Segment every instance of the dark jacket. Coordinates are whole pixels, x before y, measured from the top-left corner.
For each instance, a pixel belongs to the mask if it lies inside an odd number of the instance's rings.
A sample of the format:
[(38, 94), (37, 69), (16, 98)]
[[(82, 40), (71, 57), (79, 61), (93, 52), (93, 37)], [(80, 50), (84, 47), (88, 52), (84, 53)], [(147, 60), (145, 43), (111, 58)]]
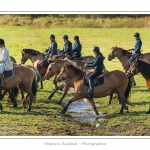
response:
[(98, 55), (94, 60), (93, 62), (86, 63), (88, 64), (85, 66), (91, 67), (95, 67), (95, 70), (101, 72), (103, 71), (104, 67), (103, 60), (104, 62), (105, 57), (103, 56)]
[(82, 46), (80, 42), (80, 41), (76, 42), (75, 42), (73, 47), (72, 48), (72, 52), (74, 57), (80, 57), (81, 56), (81, 52)]
[(140, 53), (142, 45), (142, 42), (140, 38), (136, 40), (136, 42), (134, 50), (135, 53)]
[(59, 53), (61, 54), (66, 54), (72, 56), (72, 43), (70, 41), (66, 41), (64, 44), (63, 50)]
[(45, 58), (49, 58), (50, 57), (53, 55), (57, 55), (57, 43), (56, 42), (52, 42), (50, 46), (47, 50), (47, 52), (45, 56)]

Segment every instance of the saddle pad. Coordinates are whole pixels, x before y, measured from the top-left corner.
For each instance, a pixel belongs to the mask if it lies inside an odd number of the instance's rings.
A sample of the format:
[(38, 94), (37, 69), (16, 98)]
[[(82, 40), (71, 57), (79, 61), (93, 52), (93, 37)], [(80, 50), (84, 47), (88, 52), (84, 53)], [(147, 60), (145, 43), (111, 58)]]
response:
[[(94, 86), (96, 86), (100, 85), (104, 83), (104, 76), (102, 75), (98, 77), (99, 78), (94, 79)], [(85, 78), (84, 81), (84, 85), (89, 86), (89, 83), (87, 78)]]
[(3, 74), (5, 78), (10, 78), (14, 77), (14, 71), (12, 70), (8, 70), (10, 71), (4, 71)]

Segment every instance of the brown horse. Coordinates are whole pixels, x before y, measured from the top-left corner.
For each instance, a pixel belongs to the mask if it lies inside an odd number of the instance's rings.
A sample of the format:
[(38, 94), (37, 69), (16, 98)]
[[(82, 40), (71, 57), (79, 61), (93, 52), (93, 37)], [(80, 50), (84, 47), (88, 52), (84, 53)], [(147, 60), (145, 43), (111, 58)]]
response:
[(29, 105), (27, 110), (30, 111), (32, 106), (32, 101), (36, 95), (37, 89), (37, 84), (35, 78), (35, 73), (31, 69), (27, 67), (21, 66), (16, 65), (14, 68), (14, 77), (10, 78), (5, 78), (4, 81), (4, 86), (5, 84), (4, 88), (1, 88), (1, 90), (6, 90), (13, 89), (15, 87), (19, 86), (22, 90), (26, 92), (29, 98)]
[[(59, 73), (60, 73), (61, 69), (66, 61), (67, 60), (61, 59), (57, 59), (55, 62), (51, 63), (50, 64), (47, 69), (46, 73), (44, 77), (44, 79), (48, 80), (52, 77), (55, 76), (54, 82), (55, 81), (56, 83), (56, 78)], [(56, 87), (49, 97), (48, 98), (50, 101), (56, 92), (57, 91), (63, 89), (63, 94), (59, 102), (58, 103), (58, 104), (62, 104), (61, 103), (63, 99), (67, 93), (70, 87), (74, 87), (74, 86), (73, 82), (68, 79), (64, 81), (63, 82), (60, 86)], [(82, 67), (83, 67), (86, 62), (82, 61), (78, 61), (77, 63), (73, 62), (71, 63), (74, 63)]]
[[(21, 64), (25, 64), (25, 62), (29, 59), (30, 59), (34, 67), (38, 69), (37, 66), (38, 62), (42, 60), (44, 56), (44, 54), (36, 50), (30, 49), (23, 49), (21, 52), (21, 56), (22, 56), (21, 60)], [(41, 87), (39, 88), (43, 89), (43, 84), (41, 80)]]
[[(14, 102), (14, 107), (16, 107), (16, 103), (14, 99), (13, 94), (16, 98), (18, 95), (18, 91), (19, 91), (17, 87), (11, 90), (6, 91), (8, 90), (4, 90), (4, 92), (0, 94), (0, 100), (2, 100), (4, 96), (5, 96), (7, 92), (9, 93), (9, 97), (10, 97), (12, 102)], [(24, 64), (25, 65), (21, 65), (27, 67), (34, 71), (35, 72), (36, 80), (37, 84), (40, 80), (41, 82), (41, 75), (39, 73), (38, 69), (37, 69), (34, 67), (30, 65)], [(18, 65), (16, 59), (12, 56), (10, 56), (10, 59), (13, 64), (14, 68), (15, 67)], [(22, 98), (21, 100), (23, 101), (24, 99), (24, 94), (22, 90), (20, 90)], [(15, 93), (12, 93), (13, 92)]]
[[(41, 75), (41, 76), (45, 76), (44, 75), (46, 72), (48, 65), (48, 63), (44, 64), (44, 67), (42, 64), (38, 64), (42, 59), (43, 61), (43, 58), (45, 54), (42, 53), (36, 50), (32, 49), (23, 49), (21, 52), (21, 56), (22, 56), (21, 60), (21, 64), (25, 64), (25, 62), (29, 59), (30, 59), (34, 67), (38, 69)], [(39, 88), (43, 89), (43, 84), (41, 80), (41, 87)], [(58, 53), (61, 51), (58, 49), (57, 52)]]
[[(86, 62), (84, 61), (80, 61), (76, 62), (76, 63), (71, 61), (67, 59), (68, 60), (61, 59), (57, 59), (57, 60), (49, 65), (46, 73), (44, 79), (48, 80), (53, 76), (55, 75), (55, 79), (59, 73), (60, 73), (61, 69), (66, 61), (68, 62), (68, 61), (73, 64), (76, 65), (80, 66), (82, 69), (83, 67)], [(74, 87), (74, 82), (73, 84), (72, 80), (68, 79), (61, 82), (64, 82), (59, 86), (55, 88), (53, 92), (52, 92), (48, 98), (50, 101), (54, 95), (58, 90), (63, 89), (63, 94), (59, 102), (58, 103), (58, 104), (62, 104), (61, 103), (63, 99), (67, 93), (70, 87)], [(110, 94), (109, 100), (109, 104), (111, 104), (112, 96), (113, 98), (113, 94), (114, 93)], [(89, 68), (91, 71), (91, 67), (87, 67), (86, 70), (87, 71), (89, 71)], [(106, 70), (104, 70), (104, 74), (108, 73), (108, 71)]]
[[(116, 57), (118, 58), (122, 65), (124, 70), (126, 71), (124, 72), (127, 72), (130, 66), (129, 61), (130, 56), (131, 58), (131, 52), (128, 51), (123, 49), (124, 48), (122, 48), (115, 46), (114, 46), (111, 51), (109, 55), (108, 56), (108, 60), (110, 61)], [(145, 53), (147, 54), (142, 54), (139, 56), (138, 57), (139, 59), (145, 62), (150, 63), (150, 53)], [(134, 77), (133, 79), (133, 85), (137, 85), (136, 84), (134, 80)]]
[(99, 114), (95, 105), (93, 98), (98, 98), (107, 96), (112, 93), (112, 92), (117, 91), (119, 97), (121, 101), (122, 106), (120, 112), (121, 113), (123, 113), (123, 110), (128, 108), (125, 104), (127, 101), (131, 87), (131, 85), (130, 81), (126, 75), (126, 74), (121, 71), (118, 70), (112, 71), (104, 75), (104, 83), (100, 85), (94, 87), (94, 91), (95, 91), (92, 97), (88, 94), (86, 94), (86, 92), (88, 89), (88, 87), (84, 85), (85, 73), (80, 69), (69, 64), (65, 64), (61, 70), (60, 74), (57, 77), (64, 80), (69, 78), (74, 83), (74, 87), (76, 92), (75, 96), (69, 100), (69, 101), (63, 110), (62, 113), (63, 115), (67, 110), (68, 108), (71, 103), (76, 101), (80, 99), (86, 98), (92, 106), (97, 116)]
[[(147, 63), (139, 59), (136, 59), (130, 67), (128, 71), (127, 72), (127, 76), (130, 77), (131, 77), (139, 73), (140, 72), (146, 81), (147, 86), (150, 91), (150, 64)], [(150, 106), (149, 104), (149, 109), (147, 113), (148, 114), (150, 114)]]

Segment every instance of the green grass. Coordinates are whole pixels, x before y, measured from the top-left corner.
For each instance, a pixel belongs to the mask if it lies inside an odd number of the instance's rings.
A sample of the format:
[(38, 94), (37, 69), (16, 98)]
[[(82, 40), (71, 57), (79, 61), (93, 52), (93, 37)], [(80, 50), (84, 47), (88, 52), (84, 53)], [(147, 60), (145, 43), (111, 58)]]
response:
[[(99, 111), (106, 114), (106, 120), (100, 121), (96, 121), (91, 124), (85, 120), (79, 121), (73, 120), (71, 116), (67, 112), (66, 115), (61, 115), (60, 113), (63, 108), (63, 106), (73, 94), (69, 95), (69, 93), (65, 98), (62, 107), (56, 104), (61, 96), (61, 92), (56, 93), (52, 100), (48, 102), (47, 98), (52, 91), (54, 87), (52, 83), (52, 79), (44, 82), (44, 89), (38, 89), (37, 98), (35, 104), (34, 103), (31, 112), (26, 112), (23, 108), (20, 99), (20, 94), (17, 100), (18, 102), (18, 108), (14, 109), (6, 95), (2, 102), (4, 110), (0, 115), (0, 135), (12, 135), (10, 136), (19, 135), (23, 136), (28, 135), (36, 136), (39, 135), (43, 136), (56, 135), (78, 135), (82, 136), (99, 135), (105, 136), (114, 135), (126, 135), (130, 136), (141, 135), (150, 135), (150, 116), (144, 113), (148, 110), (148, 105), (150, 101), (150, 94), (146, 87), (145, 81), (140, 74), (135, 77), (138, 86), (133, 87), (131, 96), (130, 100), (134, 106), (129, 106), (129, 113), (124, 112), (124, 115), (119, 115), (120, 106), (117, 99), (113, 100), (111, 105), (108, 105), (108, 97), (103, 98), (99, 99), (95, 99), (95, 102), (101, 104), (98, 108)], [(93, 55), (91, 50), (94, 45), (100, 46), (102, 52), (106, 57), (104, 62), (106, 67), (109, 71), (118, 69), (122, 71), (122, 67), (118, 60), (116, 59), (110, 62), (107, 60), (107, 56), (110, 52), (111, 47), (116, 45), (125, 49), (128, 49), (134, 47), (135, 41), (133, 35), (136, 31), (140, 32), (143, 43), (142, 49), (143, 49), (145, 53), (150, 51), (150, 29), (142, 28), (135, 28), (117, 29), (115, 28), (111, 29), (77, 28), (50, 28), (36, 29), (21, 27), (4, 27), (4, 26), (0, 28), (1, 38), (5, 38), (6, 46), (10, 50), (10, 55), (14, 56), (19, 63), (21, 57), (20, 53), (23, 48), (31, 48), (36, 49), (42, 52), (44, 50), (48, 47), (50, 43), (48, 38), (49, 34), (54, 33), (58, 44), (58, 48), (62, 49), (63, 45), (62, 34), (68, 34), (70, 41), (73, 41), (73, 36), (77, 34), (80, 36), (81, 41), (83, 48), (83, 55)], [(95, 127), (96, 123), (100, 123), (100, 126), (97, 128)], [(31, 64), (31, 62), (29, 61), (26, 63)]]

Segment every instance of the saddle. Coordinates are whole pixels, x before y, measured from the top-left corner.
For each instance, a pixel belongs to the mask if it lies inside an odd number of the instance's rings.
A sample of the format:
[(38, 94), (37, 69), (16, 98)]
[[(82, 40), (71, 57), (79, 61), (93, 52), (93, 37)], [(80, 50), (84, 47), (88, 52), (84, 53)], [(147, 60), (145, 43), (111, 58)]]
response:
[(14, 77), (14, 71), (12, 70), (8, 70), (10, 71), (4, 71), (3, 74), (4, 78), (10, 78)]
[[(101, 74), (93, 80), (94, 86), (98, 86), (104, 83), (104, 78), (103, 73)], [(89, 81), (88, 80), (89, 76), (93, 73), (92, 72), (88, 72), (86, 75), (85, 79), (84, 80), (84, 85), (89, 86)]]

